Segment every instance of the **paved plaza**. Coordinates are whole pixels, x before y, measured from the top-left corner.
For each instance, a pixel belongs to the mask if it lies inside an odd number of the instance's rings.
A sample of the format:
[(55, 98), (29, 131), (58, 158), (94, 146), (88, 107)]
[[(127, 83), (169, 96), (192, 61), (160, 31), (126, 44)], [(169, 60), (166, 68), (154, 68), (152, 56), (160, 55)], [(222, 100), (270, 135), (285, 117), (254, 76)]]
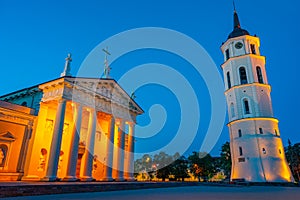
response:
[(183, 200), (197, 200), (201, 199), (208, 200), (251, 200), (253, 199), (258, 200), (291, 200), (300, 198), (300, 187), (282, 187), (260, 186), (231, 187), (201, 186), (195, 186), (193, 187), (182, 187), (164, 188), (152, 189), (130, 190), (107, 192), (81, 193), (65, 194), (53, 195), (31, 196), (23, 197), (3, 198), (13, 200), (13, 199), (28, 200), (45, 200), (49, 199), (54, 200), (66, 199), (79, 200), (83, 199), (86, 200), (99, 200), (97, 199), (114, 200), (116, 199), (121, 200), (136, 200), (140, 199), (145, 200), (158, 200), (162, 199)]

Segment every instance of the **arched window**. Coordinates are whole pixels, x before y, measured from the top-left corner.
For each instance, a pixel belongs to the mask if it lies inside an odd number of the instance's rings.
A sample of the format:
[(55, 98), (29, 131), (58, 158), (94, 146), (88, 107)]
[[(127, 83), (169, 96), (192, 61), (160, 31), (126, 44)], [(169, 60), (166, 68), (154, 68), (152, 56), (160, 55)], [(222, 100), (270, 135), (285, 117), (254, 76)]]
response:
[(242, 84), (247, 84), (248, 83), (246, 70), (245, 67), (241, 67), (239, 68), (240, 82)]
[(227, 79), (228, 89), (232, 88), (231, 87), (230, 73), (231, 72), (227, 72)]
[(258, 82), (263, 84), (264, 83), (263, 79), (262, 72), (261, 68), (258, 66), (257, 65), (256, 70), (257, 74)]
[(244, 113), (246, 114), (250, 114), (250, 112), (249, 101), (246, 99), (244, 99), (243, 103), (244, 101)]
[(230, 57), (230, 53), (228, 48), (225, 52), (226, 58), (227, 61)]
[(231, 102), (230, 107), (231, 117), (234, 118), (235, 117), (235, 113), (234, 104), (232, 103)]
[(250, 44), (251, 52), (252, 54), (256, 54), (256, 51), (255, 44)]
[(22, 102), (21, 106), (23, 106), (27, 107), (27, 102), (25, 101), (23, 102)]
[(239, 147), (239, 155), (242, 156), (243, 154), (243, 152), (242, 147)]
[(265, 148), (262, 148), (263, 155), (264, 154), (266, 154), (266, 152)]
[(242, 132), (240, 128), (238, 131), (239, 138), (240, 137), (242, 137)]

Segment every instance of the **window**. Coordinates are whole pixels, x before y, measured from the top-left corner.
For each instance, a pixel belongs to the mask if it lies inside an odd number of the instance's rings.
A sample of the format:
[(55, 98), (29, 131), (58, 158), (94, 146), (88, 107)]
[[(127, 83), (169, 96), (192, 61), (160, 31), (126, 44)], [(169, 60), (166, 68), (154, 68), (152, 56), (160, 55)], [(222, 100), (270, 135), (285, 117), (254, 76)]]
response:
[(242, 84), (247, 84), (248, 83), (247, 78), (246, 70), (245, 67), (241, 67), (239, 68), (240, 82)]
[(243, 152), (242, 147), (239, 147), (239, 153), (241, 157), (243, 154)]
[(1, 144), (0, 147), (0, 169), (4, 169), (3, 168), (5, 165), (8, 155), (7, 156), (8, 150), (8, 149), (7, 145)]
[(259, 128), (259, 133), (262, 134), (263, 134), (263, 129), (261, 128)]
[(96, 137), (98, 141), (101, 141), (101, 132), (100, 131), (96, 131)]
[(279, 150), (279, 154), (282, 154), (282, 152), (280, 148)]
[(241, 137), (242, 137), (242, 132), (240, 128), (238, 131), (238, 136)]
[(249, 102), (246, 98), (244, 101), (244, 113), (246, 114), (250, 114)]
[(27, 102), (25, 101), (23, 102), (22, 102), (21, 106), (23, 106), (27, 107)]
[(230, 73), (231, 72), (227, 72), (227, 79), (228, 89), (232, 88), (231, 87)]
[(258, 81), (258, 82), (263, 84), (264, 83), (261, 69), (258, 65), (256, 68), (257, 75)]
[(276, 129), (275, 130), (275, 136), (279, 136), (279, 135)]
[(245, 162), (245, 158), (238, 158), (238, 162)]
[(228, 48), (225, 52), (226, 56), (226, 60), (228, 60), (230, 57), (229, 49)]
[(235, 112), (234, 105), (232, 102), (230, 106), (231, 117), (234, 118), (235, 116)]
[(256, 51), (255, 44), (250, 44), (251, 52), (252, 54), (256, 54)]
[(264, 154), (266, 154), (266, 152), (265, 148), (262, 148), (263, 155)]

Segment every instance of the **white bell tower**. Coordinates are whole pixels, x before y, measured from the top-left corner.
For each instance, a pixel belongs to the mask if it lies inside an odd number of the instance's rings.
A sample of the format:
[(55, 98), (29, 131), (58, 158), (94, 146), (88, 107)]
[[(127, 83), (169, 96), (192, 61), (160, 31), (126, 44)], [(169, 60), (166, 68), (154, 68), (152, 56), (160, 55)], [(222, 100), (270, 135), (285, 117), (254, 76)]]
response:
[(265, 57), (260, 55), (260, 41), (258, 37), (252, 36), (245, 30), (241, 28), (238, 16), (236, 11), (234, 11), (234, 29), (230, 34), (226, 42), (222, 45), (221, 49), (224, 55), (224, 62), (222, 66), (225, 84), (225, 94), (228, 107), (230, 142), (232, 162), (231, 179), (232, 181), (240, 179), (251, 182), (293, 182), (294, 180), (286, 160), (278, 126), (278, 120), (274, 118), (271, 99), (270, 95), (271, 87), (268, 83), (265, 66), (266, 61)]

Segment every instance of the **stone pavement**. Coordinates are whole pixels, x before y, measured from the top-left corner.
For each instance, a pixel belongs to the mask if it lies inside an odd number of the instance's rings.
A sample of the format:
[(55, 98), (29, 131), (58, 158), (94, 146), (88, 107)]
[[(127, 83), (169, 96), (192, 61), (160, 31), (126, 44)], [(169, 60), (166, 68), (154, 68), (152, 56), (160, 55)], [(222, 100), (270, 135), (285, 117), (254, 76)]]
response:
[(81, 193), (63, 194), (59, 194), (36, 196), (26, 196), (20, 197), (6, 198), (4, 199), (11, 200), (80, 200), (117, 200), (159, 200), (163, 199), (180, 200), (197, 200), (201, 199), (206, 200), (282, 200), (284, 199), (289, 200), (300, 199), (300, 187), (265, 186), (229, 187), (201, 185), (202, 186), (180, 187), (158, 188), (134, 190), (111, 191), (107, 192), (89, 192)]
[(96, 192), (101, 192), (116, 191), (144, 189), (166, 188), (181, 187), (189, 188), (195, 186), (214, 188), (217, 190), (220, 188), (237, 188), (244, 188), (244, 189), (257, 187), (258, 188), (267, 188), (271, 190), (275, 189), (275, 191), (280, 188), (293, 188), (300, 194), (300, 188), (293, 184), (284, 184), (286, 185), (278, 184), (255, 184), (255, 186), (249, 184), (245, 185), (238, 185), (219, 183), (181, 182), (0, 182), (0, 198), (7, 197), (29, 196), (44, 195), (62, 194), (77, 193), (83, 193), (88, 194)]
[(177, 187), (186, 186), (196, 186), (201, 183), (195, 182), (135, 182), (0, 182), (0, 198), (6, 197), (21, 196), (43, 195), (50, 194), (72, 193), (93, 192), (100, 192), (109, 191), (126, 190), (142, 189), (153, 188)]

